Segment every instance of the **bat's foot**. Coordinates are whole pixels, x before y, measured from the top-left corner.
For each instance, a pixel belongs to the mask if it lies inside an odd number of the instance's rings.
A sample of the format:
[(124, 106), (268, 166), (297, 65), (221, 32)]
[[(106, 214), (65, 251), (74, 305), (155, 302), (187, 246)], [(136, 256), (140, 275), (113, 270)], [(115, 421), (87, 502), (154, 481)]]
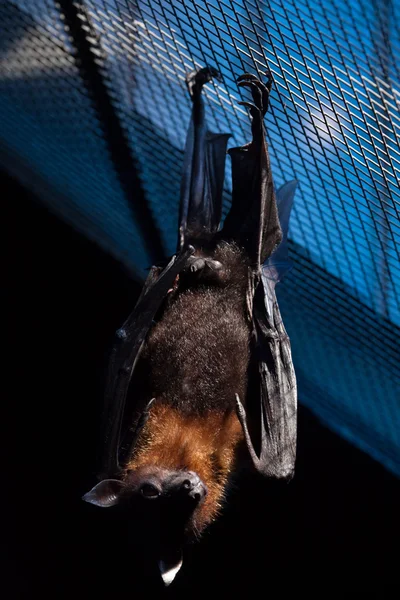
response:
[[(261, 112), (263, 116), (266, 114), (269, 104), (269, 97), (273, 82), (273, 77), (272, 73), (269, 69), (266, 73), (267, 79), (266, 85), (262, 82), (253, 74), (246, 73), (239, 77), (237, 81), (239, 87), (245, 87), (250, 88), (252, 95), (255, 108)], [(251, 107), (250, 103), (240, 102), (239, 104)]]
[(186, 84), (190, 93), (191, 97), (198, 95), (201, 91), (202, 87), (213, 79), (215, 79), (218, 81), (222, 81), (221, 74), (215, 68), (210, 66), (207, 66), (199, 70), (195, 70), (187, 74), (186, 79)]

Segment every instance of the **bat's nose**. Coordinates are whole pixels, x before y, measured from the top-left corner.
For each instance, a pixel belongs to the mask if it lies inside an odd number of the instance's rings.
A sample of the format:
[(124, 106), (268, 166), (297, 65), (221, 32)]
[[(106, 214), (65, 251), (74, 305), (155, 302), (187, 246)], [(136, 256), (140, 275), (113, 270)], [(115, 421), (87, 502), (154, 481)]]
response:
[(184, 472), (179, 476), (175, 482), (175, 486), (180, 492), (184, 494), (189, 498), (198, 503), (207, 495), (207, 488), (200, 478), (196, 473), (192, 472)]

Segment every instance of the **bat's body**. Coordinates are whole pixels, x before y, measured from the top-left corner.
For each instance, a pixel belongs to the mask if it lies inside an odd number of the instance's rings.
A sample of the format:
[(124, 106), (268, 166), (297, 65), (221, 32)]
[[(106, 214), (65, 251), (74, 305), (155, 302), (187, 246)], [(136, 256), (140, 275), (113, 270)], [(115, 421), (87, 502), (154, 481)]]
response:
[[(282, 323), (274, 288), (287, 267), (286, 242), (289, 217), (295, 186), (287, 183), (275, 197), (262, 117), (267, 111), (272, 79), (265, 85), (252, 75), (242, 75), (238, 84), (251, 88), (254, 104), (245, 103), (252, 117), (252, 143), (231, 150), (233, 181), (232, 208), (220, 228), (225, 157), (228, 135), (208, 133), (200, 89), (217, 73), (208, 68), (189, 74), (187, 81), (193, 104), (193, 112), (186, 145), (182, 185), (178, 251), (167, 266), (152, 268), (135, 309), (117, 335), (117, 342), (111, 357), (107, 390), (105, 446), (100, 482), (83, 498), (99, 507), (122, 506), (137, 516), (152, 543), (164, 581), (170, 584), (181, 564), (181, 546), (189, 539), (199, 534), (217, 515), (232, 475), (237, 471), (239, 455), (266, 477), (291, 478), (294, 469), (296, 432), (296, 383), (290, 352), (290, 343)], [(133, 424), (126, 409), (129, 385), (133, 402)]]
[(209, 492), (195, 513), (191, 524), (197, 532), (210, 522), (217, 512), (234, 464), (237, 444), (243, 438), (242, 429), (236, 414), (235, 393), (245, 398), (249, 357), (250, 328), (246, 313), (246, 294), (248, 266), (245, 256), (234, 244), (221, 243), (213, 252), (201, 252), (202, 257), (211, 259), (210, 266), (194, 272), (189, 270), (181, 275), (167, 296), (166, 305), (160, 319), (153, 327), (143, 350), (141, 360), (137, 367), (142, 383), (138, 387), (145, 390), (146, 398), (155, 398), (148, 420), (138, 440), (134, 453), (127, 466), (129, 470), (157, 465), (167, 469), (197, 472)]
[(218, 408), (222, 410), (235, 407), (235, 394), (245, 395), (249, 348), (250, 329), (246, 314), (247, 265), (244, 256), (234, 244), (222, 243), (210, 256), (219, 263), (219, 269), (214, 271), (205, 267), (202, 271), (182, 273), (167, 297), (166, 306), (162, 318), (151, 330), (143, 352), (143, 359), (148, 365), (149, 372), (148, 383), (151, 388), (150, 396), (170, 404), (183, 412), (195, 412), (200, 413)]

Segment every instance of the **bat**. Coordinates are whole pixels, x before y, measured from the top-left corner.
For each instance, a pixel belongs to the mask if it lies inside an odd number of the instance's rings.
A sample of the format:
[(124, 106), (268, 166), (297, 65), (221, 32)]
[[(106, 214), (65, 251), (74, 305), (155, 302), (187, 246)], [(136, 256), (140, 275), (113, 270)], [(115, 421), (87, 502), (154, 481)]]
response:
[(251, 120), (252, 138), (251, 143), (228, 150), (232, 165), (232, 205), (222, 225), (222, 196), (229, 134), (210, 133), (207, 127), (202, 86), (221, 76), (213, 67), (206, 67), (187, 74), (186, 82), (192, 102), (192, 113), (185, 147), (181, 188), (177, 251), (168, 262), (151, 268), (133, 312), (116, 334), (116, 342), (111, 354), (105, 396), (103, 445), (99, 482), (82, 498), (99, 507), (116, 507), (137, 515), (151, 542), (164, 584), (170, 584), (182, 565), (182, 550), (187, 543), (198, 538), (208, 525), (217, 518), (233, 477), (244, 464), (267, 478), (291, 480), (295, 468), (297, 424), (297, 390), (289, 339), (283, 324), (274, 288), (289, 268), (287, 234), (297, 181), (288, 182), (275, 193), (265, 132), (264, 117), (268, 109), (273, 79), (268, 71), (266, 83), (247, 73), (238, 78), (238, 87), (250, 89), (253, 102), (239, 102), (248, 109)]

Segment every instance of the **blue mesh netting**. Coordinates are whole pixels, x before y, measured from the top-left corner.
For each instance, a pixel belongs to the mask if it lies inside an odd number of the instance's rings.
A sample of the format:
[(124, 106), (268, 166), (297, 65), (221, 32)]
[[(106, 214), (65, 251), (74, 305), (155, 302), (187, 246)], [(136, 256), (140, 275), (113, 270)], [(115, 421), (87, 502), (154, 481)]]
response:
[[(167, 254), (174, 252), (182, 155), (191, 106), (184, 84), (185, 72), (208, 63), (221, 71), (224, 82), (208, 85), (205, 95), (211, 129), (232, 132), (231, 146), (250, 140), (247, 112), (238, 105), (239, 96), (235, 80), (243, 71), (263, 73), (267, 64), (276, 78), (267, 123), (274, 177), (277, 185), (295, 177), (299, 182), (290, 228), (291, 252), (295, 267), (278, 291), (284, 319), (291, 337), (301, 400), (335, 429), (400, 475), (400, 398), (398, 337), (400, 321), (399, 192), (400, 154), (400, 8), (395, 2), (372, 0), (308, 0), (179, 2), (173, 1), (89, 0), (69, 3), (76, 7), (81, 27), (127, 141), (157, 233)], [(39, 193), (49, 207), (115, 255), (141, 278), (152, 259), (142, 223), (134, 216), (106, 138), (104, 120), (90, 94), (71, 26), (62, 7), (50, 0), (0, 1), (0, 162)], [(225, 209), (229, 204), (230, 164), (227, 168)]]

